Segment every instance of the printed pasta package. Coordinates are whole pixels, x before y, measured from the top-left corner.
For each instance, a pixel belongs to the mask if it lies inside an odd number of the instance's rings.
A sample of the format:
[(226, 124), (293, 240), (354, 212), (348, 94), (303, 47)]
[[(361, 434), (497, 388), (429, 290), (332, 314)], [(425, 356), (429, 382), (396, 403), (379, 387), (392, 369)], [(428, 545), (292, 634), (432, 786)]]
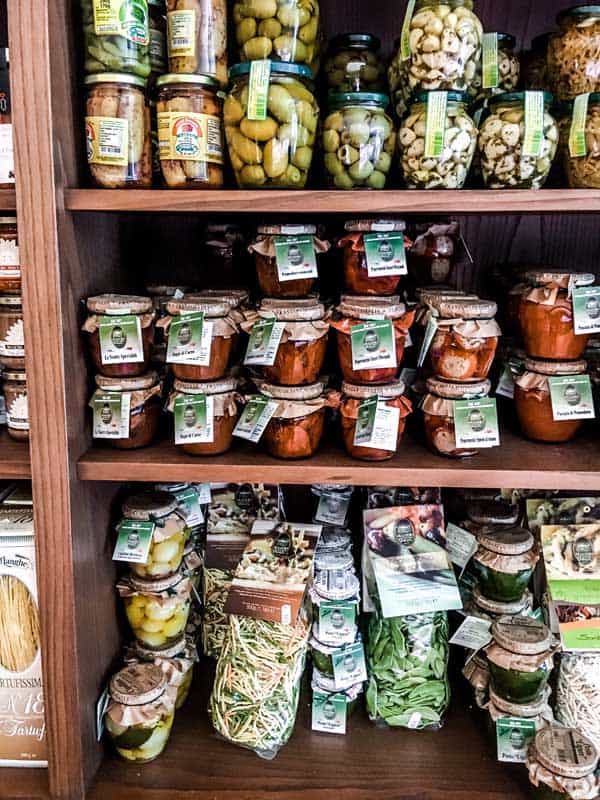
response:
[(36, 577), (33, 518), (32, 507), (4, 506), (0, 510), (0, 766), (47, 767), (47, 756), (40, 644), (40, 631)]

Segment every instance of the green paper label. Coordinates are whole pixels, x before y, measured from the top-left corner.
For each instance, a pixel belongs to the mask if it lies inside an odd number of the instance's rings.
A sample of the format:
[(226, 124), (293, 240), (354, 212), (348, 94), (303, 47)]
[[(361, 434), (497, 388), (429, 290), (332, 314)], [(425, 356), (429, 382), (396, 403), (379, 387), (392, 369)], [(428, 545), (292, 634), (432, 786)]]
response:
[(189, 488), (175, 494), (180, 510), (189, 526), (195, 526), (204, 523), (204, 516), (201, 509), (199, 495), (197, 489), (193, 487)]
[(586, 127), (590, 94), (586, 93), (577, 96), (574, 101), (571, 124), (568, 143), (570, 157), (583, 157), (587, 155), (586, 131)]
[(314, 238), (311, 234), (300, 236), (274, 236), (276, 262), (279, 281), (282, 282), (304, 278), (318, 278)]
[(418, 367), (422, 367), (431, 346), (433, 339), (438, 329), (438, 325), (437, 320), (434, 316), (430, 316), (426, 328), (423, 341), (419, 355), (418, 362)]
[(491, 631), (491, 620), (488, 620), (472, 616), (466, 616), (464, 620), (450, 640), (451, 644), (459, 645), (476, 652), (487, 645), (492, 640)]
[(244, 365), (255, 366), (261, 365), (266, 366), (272, 366), (275, 362), (277, 353), (285, 327), (285, 323), (281, 322), (276, 322), (274, 319), (258, 320), (253, 326), (249, 339), (244, 361)]
[(131, 392), (104, 392), (97, 389), (92, 398), (90, 404), (93, 410), (93, 438), (98, 439), (129, 439), (130, 427), (130, 414)]
[(471, 533), (452, 523), (448, 523), (446, 529), (446, 548), (451, 561), (459, 567), (464, 568), (468, 564), (478, 547), (477, 538)]
[(207, 505), (211, 503), (212, 498), (211, 491), (211, 487), (210, 483), (203, 483), (199, 484), (195, 484), (196, 491), (198, 492), (198, 497), (200, 505)]
[(99, 322), (99, 332), (101, 355), (101, 361), (103, 365), (143, 362), (144, 358), (140, 318), (136, 315), (129, 315), (115, 316), (107, 315)]
[(340, 693), (336, 694), (329, 694), (313, 689), (312, 712), (312, 730), (326, 733), (339, 734), (346, 734), (347, 699), (345, 695)]
[(506, 397), (510, 399), (514, 399), (515, 385), (513, 374), (510, 368), (506, 366), (501, 374), (496, 391), (496, 395)]
[(151, 547), (155, 524), (149, 521), (141, 521), (126, 519), (117, 526), (117, 539), (112, 560), (146, 565)]
[(482, 57), (483, 89), (497, 88), (499, 83), (498, 37), (498, 33), (485, 33), (482, 39)]
[(428, 94), (426, 117), (425, 150), (425, 158), (437, 158), (443, 155), (447, 113), (447, 92), (433, 91)]
[(248, 105), (246, 114), (247, 120), (264, 121), (267, 117), (267, 106), (271, 67), (271, 60), (259, 60), (251, 62), (249, 77), (248, 94)]
[(370, 447), (395, 452), (397, 448), (397, 440), (400, 417), (400, 408), (391, 407), (379, 402), (377, 396), (361, 400), (358, 411), (358, 416), (355, 428), (355, 434), (353, 444), (357, 446)]
[(478, 399), (454, 401), (454, 419), (456, 448), (486, 448), (497, 447), (500, 443), (496, 401), (494, 397)]
[(209, 443), (214, 441), (214, 397), (209, 395), (178, 395), (175, 400), (174, 411), (175, 444)]
[(383, 275), (398, 276), (407, 275), (407, 263), (404, 242), (404, 236), (402, 232), (393, 232), (389, 233), (368, 233), (363, 235), (368, 277), (378, 277)]
[(98, 36), (121, 36), (138, 45), (147, 46), (149, 42), (149, 20), (147, 0), (93, 0), (94, 33)]
[(372, 320), (353, 326), (351, 332), (352, 370), (358, 370), (376, 368), (392, 368), (397, 366), (395, 342), (393, 325), (391, 320)]
[(541, 154), (544, 138), (544, 93), (539, 91), (525, 91), (525, 100), (524, 138), (522, 152), (522, 156), (538, 158)]
[(553, 377), (548, 379), (551, 397), (553, 417), (555, 421), (582, 419), (595, 419), (591, 382), (589, 376), (583, 375)]
[(172, 319), (169, 331), (167, 353), (166, 359), (168, 363), (208, 366), (210, 362), (213, 322), (205, 321), (203, 312), (196, 312), (188, 314), (183, 314)]
[(348, 601), (322, 601), (318, 608), (318, 620), (319, 640), (331, 647), (354, 642), (356, 635), (356, 604)]
[(356, 684), (367, 680), (367, 675), (363, 643), (360, 641), (353, 644), (346, 645), (332, 653), (335, 688), (340, 689), (347, 688)]
[(528, 751), (536, 735), (536, 725), (535, 720), (509, 717), (507, 718), (500, 718), (496, 720), (497, 755), (498, 761), (512, 763), (525, 763)]
[(588, 334), (600, 332), (600, 287), (589, 286), (585, 287), (573, 288), (572, 292), (572, 296), (574, 320), (574, 329), (576, 334)]
[(344, 526), (350, 502), (350, 497), (338, 496), (337, 493), (321, 495), (314, 518), (314, 522), (323, 522), (331, 525)]
[(278, 402), (258, 396), (253, 396), (249, 400), (245, 407), (243, 412), (232, 434), (238, 437), (255, 443), (259, 441), (265, 429), (278, 407)]
[(410, 26), (416, 4), (416, 0), (409, 0), (407, 6), (402, 28), (401, 33), (401, 59), (404, 61), (408, 60), (411, 56), (410, 35)]

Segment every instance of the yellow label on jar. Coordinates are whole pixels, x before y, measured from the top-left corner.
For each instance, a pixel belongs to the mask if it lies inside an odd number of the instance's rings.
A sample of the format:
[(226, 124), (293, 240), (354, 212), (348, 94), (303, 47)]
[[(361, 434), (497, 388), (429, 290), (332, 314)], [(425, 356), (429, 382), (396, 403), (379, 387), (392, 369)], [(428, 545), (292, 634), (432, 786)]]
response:
[(195, 31), (196, 23), (196, 14), (195, 10), (182, 10), (176, 11), (168, 12), (167, 17), (168, 45), (168, 57), (195, 56), (196, 35)]
[(161, 160), (177, 160), (207, 162), (219, 164), (223, 164), (223, 148), (221, 126), (219, 117), (212, 115), (188, 112), (158, 112), (157, 117), (158, 126), (159, 156)]
[(95, 116), (86, 117), (86, 141), (87, 159), (90, 164), (95, 164), (119, 166), (128, 166), (128, 151), (129, 131), (128, 120), (120, 118)]
[(149, 41), (149, 24), (147, 0), (93, 0), (94, 33), (98, 35), (116, 35), (123, 36), (134, 43), (147, 46)]

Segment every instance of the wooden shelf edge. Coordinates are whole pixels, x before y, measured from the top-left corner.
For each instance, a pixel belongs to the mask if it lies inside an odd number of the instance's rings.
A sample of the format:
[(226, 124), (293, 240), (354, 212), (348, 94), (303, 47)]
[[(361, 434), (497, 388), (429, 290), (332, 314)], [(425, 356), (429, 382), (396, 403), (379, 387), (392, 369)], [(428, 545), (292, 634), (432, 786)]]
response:
[(29, 446), (27, 442), (22, 443), (14, 440), (9, 437), (5, 430), (0, 433), (0, 479), (27, 479), (31, 478), (31, 468)]
[(267, 213), (288, 214), (303, 213), (453, 213), (457, 214), (506, 213), (524, 214), (537, 213), (587, 213), (600, 212), (600, 190), (549, 189), (536, 191), (516, 190), (441, 190), (420, 191), (400, 190), (369, 191), (287, 190), (191, 190), (187, 191), (167, 190), (120, 190), (66, 189), (64, 198), (66, 209), (73, 211), (106, 211), (200, 213)]
[(0, 189), (0, 211), (16, 211), (16, 193), (15, 189)]
[(22, 767), (17, 768), (13, 767), (0, 767), (0, 800), (50, 800), (50, 795), (48, 781), (48, 769)]

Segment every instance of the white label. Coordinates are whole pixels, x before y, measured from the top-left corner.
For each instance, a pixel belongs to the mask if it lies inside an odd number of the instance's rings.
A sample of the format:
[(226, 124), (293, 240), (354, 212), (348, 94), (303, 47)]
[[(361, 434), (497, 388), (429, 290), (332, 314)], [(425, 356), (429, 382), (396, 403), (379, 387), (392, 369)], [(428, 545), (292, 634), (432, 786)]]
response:
[(263, 398), (251, 398), (247, 404), (233, 432), (235, 436), (255, 443), (259, 441), (265, 429), (280, 404), (276, 401), (268, 401)]
[(492, 637), (490, 632), (491, 624), (491, 620), (487, 620), (471, 616), (467, 616), (454, 635), (450, 640), (451, 644), (459, 645), (471, 650), (477, 651), (484, 647), (491, 641)]
[(499, 380), (496, 390), (496, 395), (506, 397), (510, 399), (514, 399), (515, 389), (515, 384), (512, 371), (508, 366), (506, 366)]
[(422, 719), (422, 715), (418, 712), (413, 712), (410, 717), (407, 724), (408, 729), (415, 730), (419, 728)]
[(0, 183), (15, 183), (15, 172), (12, 123), (4, 123), (0, 125)]
[(377, 402), (377, 404), (372, 423), (369, 427), (369, 436), (364, 435), (360, 427), (360, 410), (355, 431), (354, 445), (373, 448), (393, 452), (397, 450), (397, 442), (398, 430), (400, 419), (400, 409), (395, 407), (388, 406), (381, 402)]
[(207, 505), (211, 503), (211, 487), (209, 483), (203, 483), (195, 485), (198, 492), (198, 497), (200, 505)]
[(17, 319), (7, 330), (3, 339), (0, 339), (0, 355), (11, 357), (24, 357), (25, 353), (24, 344), (24, 324), (22, 319)]
[(430, 317), (427, 324), (422, 345), (417, 364), (419, 368), (422, 367), (426, 357), (438, 328), (437, 320), (434, 317)]
[(6, 425), (7, 419), (5, 399), (3, 395), (0, 395), (0, 425)]
[(90, 404), (93, 410), (93, 438), (98, 439), (110, 439), (117, 440), (130, 438), (130, 416), (131, 392), (104, 392), (98, 389), (93, 396)]
[(275, 362), (278, 348), (285, 329), (285, 323), (272, 320), (259, 320), (254, 325), (251, 332), (244, 361), (244, 365), (267, 366), (272, 366)]
[(350, 498), (339, 496), (335, 494), (327, 494), (320, 496), (317, 510), (315, 514), (314, 521), (327, 523), (333, 525), (344, 526), (346, 517), (350, 502)]
[(96, 737), (98, 742), (101, 741), (104, 731), (104, 718), (106, 710), (110, 701), (110, 695), (108, 686), (106, 686), (96, 704)]
[(17, 394), (15, 398), (7, 407), (6, 419), (8, 427), (17, 430), (29, 430), (28, 403), (27, 393)]
[(476, 551), (478, 546), (476, 537), (469, 532), (452, 523), (448, 523), (446, 529), (446, 548), (451, 561), (459, 567), (464, 568), (470, 560)]
[(11, 271), (1, 269), (3, 275), (8, 276), (14, 276), (18, 277), (20, 274), (20, 269), (19, 248), (16, 240), (0, 238), (0, 268), (11, 266), (18, 267), (18, 269)]

